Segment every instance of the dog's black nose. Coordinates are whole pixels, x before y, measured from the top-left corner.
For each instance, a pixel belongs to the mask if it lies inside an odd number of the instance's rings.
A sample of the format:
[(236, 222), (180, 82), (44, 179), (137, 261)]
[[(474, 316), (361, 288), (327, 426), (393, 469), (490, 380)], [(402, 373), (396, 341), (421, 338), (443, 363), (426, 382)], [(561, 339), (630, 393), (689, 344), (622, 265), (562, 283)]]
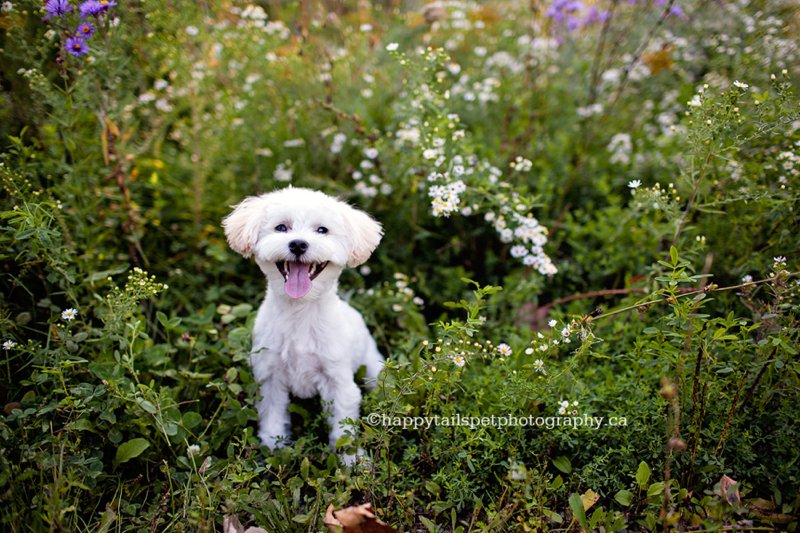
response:
[(299, 256), (306, 252), (309, 245), (307, 241), (301, 240), (294, 240), (288, 243), (289, 249), (292, 254)]

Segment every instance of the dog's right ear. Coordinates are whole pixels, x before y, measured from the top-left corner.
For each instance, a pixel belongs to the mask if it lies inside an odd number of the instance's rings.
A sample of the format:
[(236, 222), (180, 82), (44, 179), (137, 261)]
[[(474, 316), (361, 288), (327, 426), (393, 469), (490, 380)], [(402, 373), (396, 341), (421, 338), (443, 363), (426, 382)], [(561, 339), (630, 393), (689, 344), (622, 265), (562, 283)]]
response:
[(233, 212), (224, 219), (222, 223), (226, 237), (231, 248), (245, 257), (250, 257), (257, 241), (265, 206), (263, 197), (253, 197), (247, 198), (234, 207)]

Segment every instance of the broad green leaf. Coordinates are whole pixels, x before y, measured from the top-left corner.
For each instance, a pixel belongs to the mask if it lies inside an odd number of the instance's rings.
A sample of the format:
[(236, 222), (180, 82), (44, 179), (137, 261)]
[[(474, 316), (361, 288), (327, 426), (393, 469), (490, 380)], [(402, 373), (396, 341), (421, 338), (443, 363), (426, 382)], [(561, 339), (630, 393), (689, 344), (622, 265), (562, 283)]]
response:
[(115, 461), (118, 463), (124, 463), (142, 454), (151, 444), (144, 438), (134, 438), (120, 445), (117, 449), (115, 457)]

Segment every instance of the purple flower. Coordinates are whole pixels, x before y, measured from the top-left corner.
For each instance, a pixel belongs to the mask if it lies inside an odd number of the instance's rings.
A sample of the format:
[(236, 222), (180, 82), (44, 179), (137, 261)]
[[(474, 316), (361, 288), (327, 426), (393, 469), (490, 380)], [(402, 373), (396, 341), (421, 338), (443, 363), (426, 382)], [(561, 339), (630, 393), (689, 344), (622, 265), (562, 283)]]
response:
[(75, 34), (86, 39), (87, 39), (93, 35), (95, 31), (95, 27), (91, 23), (86, 22), (79, 24), (77, 28)]
[(685, 12), (683, 10), (679, 5), (675, 4), (670, 8), (669, 13), (671, 15), (675, 16), (679, 18), (686, 18)]
[(88, 53), (89, 49), (85, 39), (81, 36), (77, 35), (75, 36), (71, 36), (66, 39), (65, 45), (67, 52), (75, 56), (79, 57), (84, 55)]
[(82, 18), (92, 15), (96, 16), (109, 9), (109, 8), (118, 5), (114, 0), (87, 0), (78, 7)]
[(66, 0), (48, 0), (45, 5), (44, 8), (47, 13), (43, 20), (48, 20), (53, 17), (60, 17), (68, 12), (73, 10), (73, 6)]

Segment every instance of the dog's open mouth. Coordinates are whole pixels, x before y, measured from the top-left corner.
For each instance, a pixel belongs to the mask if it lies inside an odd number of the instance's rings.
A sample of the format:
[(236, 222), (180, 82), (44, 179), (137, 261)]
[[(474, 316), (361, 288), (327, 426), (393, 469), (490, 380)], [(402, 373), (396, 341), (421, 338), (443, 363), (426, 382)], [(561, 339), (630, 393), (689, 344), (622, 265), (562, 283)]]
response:
[(275, 264), (285, 281), (284, 289), (287, 295), (292, 298), (301, 298), (307, 294), (311, 289), (313, 280), (327, 267), (328, 262), (320, 263), (306, 263), (294, 261), (280, 261)]

